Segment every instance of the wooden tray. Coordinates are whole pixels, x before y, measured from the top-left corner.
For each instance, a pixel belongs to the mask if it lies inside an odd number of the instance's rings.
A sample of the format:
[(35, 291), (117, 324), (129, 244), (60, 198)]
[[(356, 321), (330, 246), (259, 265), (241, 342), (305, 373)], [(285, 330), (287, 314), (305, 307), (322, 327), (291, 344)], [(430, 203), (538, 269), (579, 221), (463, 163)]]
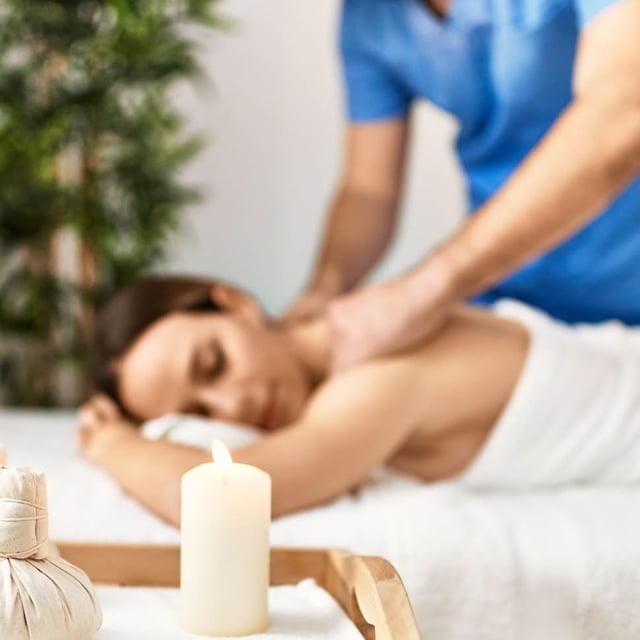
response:
[[(306, 578), (312, 578), (335, 599), (358, 628), (366, 640), (420, 640), (412, 609), (402, 581), (393, 566), (387, 561), (378, 557), (358, 556), (338, 550), (315, 549), (271, 548), (271, 585), (295, 584)], [(101, 585), (179, 587), (180, 548), (176, 545), (146, 545), (63, 542), (55, 544), (63, 558), (83, 569), (95, 584)]]

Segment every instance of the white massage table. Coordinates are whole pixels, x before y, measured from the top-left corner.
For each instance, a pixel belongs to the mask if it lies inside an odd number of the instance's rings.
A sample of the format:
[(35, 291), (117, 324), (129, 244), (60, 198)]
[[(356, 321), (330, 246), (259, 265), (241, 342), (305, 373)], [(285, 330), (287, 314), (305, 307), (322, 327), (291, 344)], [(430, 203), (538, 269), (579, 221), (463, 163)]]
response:
[[(361, 554), (384, 556), (396, 567), (406, 586), (421, 630), (426, 640), (543, 640), (640, 639), (640, 490), (602, 490), (584, 487), (546, 493), (498, 495), (468, 493), (453, 484), (423, 485), (403, 477), (382, 473), (355, 496), (346, 497), (324, 507), (280, 519), (272, 527), (273, 546), (335, 547)], [(178, 542), (178, 531), (155, 519), (122, 493), (105, 474), (84, 462), (77, 453), (74, 438), (74, 417), (68, 413), (42, 412), (14, 412), (0, 409), (0, 441), (7, 445), (10, 465), (38, 467), (45, 471), (48, 479), (51, 535), (53, 539), (125, 542)]]

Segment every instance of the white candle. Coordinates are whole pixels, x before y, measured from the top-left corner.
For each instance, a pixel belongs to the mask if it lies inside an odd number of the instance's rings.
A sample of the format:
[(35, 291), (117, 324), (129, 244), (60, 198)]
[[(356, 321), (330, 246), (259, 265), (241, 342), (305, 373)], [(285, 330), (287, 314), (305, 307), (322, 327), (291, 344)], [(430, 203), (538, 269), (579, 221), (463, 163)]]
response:
[(185, 473), (182, 479), (181, 528), (181, 590), (180, 594), (181, 624), (186, 631), (205, 636), (239, 636), (263, 632), (268, 626), (269, 547), (269, 528), (271, 516), (271, 480), (268, 474), (252, 466), (234, 463), (226, 447), (217, 440), (213, 445), (214, 462), (200, 465)]

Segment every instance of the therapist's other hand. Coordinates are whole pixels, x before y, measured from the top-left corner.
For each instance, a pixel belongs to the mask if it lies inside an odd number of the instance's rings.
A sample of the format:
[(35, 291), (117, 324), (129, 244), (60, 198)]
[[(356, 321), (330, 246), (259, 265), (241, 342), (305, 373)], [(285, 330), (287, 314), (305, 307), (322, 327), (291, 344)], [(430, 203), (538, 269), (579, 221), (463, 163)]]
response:
[(423, 288), (409, 275), (401, 279), (381, 284), (366, 287), (348, 295), (337, 298), (329, 305), (327, 313), (331, 334), (332, 371), (336, 372), (346, 369), (364, 361), (397, 353), (409, 348), (426, 339), (437, 331), (449, 316), (453, 303), (437, 288)]
[(283, 315), (282, 318), (285, 322), (290, 323), (309, 320), (324, 314), (333, 297), (327, 293), (320, 290), (308, 289), (299, 296), (288, 308)]

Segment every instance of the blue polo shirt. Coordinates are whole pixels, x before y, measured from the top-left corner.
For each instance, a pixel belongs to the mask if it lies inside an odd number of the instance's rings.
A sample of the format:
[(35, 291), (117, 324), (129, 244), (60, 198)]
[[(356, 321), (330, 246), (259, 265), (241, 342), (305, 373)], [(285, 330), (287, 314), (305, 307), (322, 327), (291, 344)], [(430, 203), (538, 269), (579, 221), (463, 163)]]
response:
[[(580, 29), (615, 0), (453, 0), (449, 16), (441, 21), (419, 0), (344, 0), (341, 28), (341, 47), (349, 117), (352, 122), (367, 122), (406, 116), (415, 99), (426, 99), (453, 115), (460, 125), (455, 147), (466, 178), (470, 214), (492, 196), (538, 143), (572, 99), (572, 72)], [(513, 297), (569, 322), (595, 322), (615, 318), (630, 324), (640, 324), (640, 178), (624, 191), (595, 221), (562, 245), (534, 261), (478, 298), (487, 304), (499, 297)]]

